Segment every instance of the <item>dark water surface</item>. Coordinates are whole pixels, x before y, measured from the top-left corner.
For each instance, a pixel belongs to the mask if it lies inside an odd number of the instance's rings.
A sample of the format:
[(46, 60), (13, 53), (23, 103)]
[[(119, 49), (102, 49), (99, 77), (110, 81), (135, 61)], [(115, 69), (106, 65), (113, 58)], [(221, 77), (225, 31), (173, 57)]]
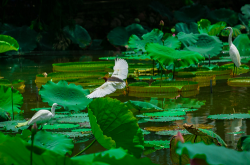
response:
[[(225, 120), (213, 120), (207, 119), (207, 115), (235, 113), (247, 113), (250, 108), (250, 88), (246, 87), (231, 87), (227, 85), (227, 80), (217, 80), (216, 84), (213, 88), (213, 94), (210, 93), (210, 87), (202, 87), (197, 95), (190, 97), (201, 101), (205, 99), (206, 103), (198, 111), (190, 112), (185, 116), (185, 120), (168, 123), (146, 123), (140, 124), (141, 129), (147, 126), (161, 126), (176, 123), (180, 125), (184, 123), (193, 124), (209, 124), (214, 126), (213, 130), (227, 143), (230, 148), (236, 148), (237, 140), (243, 135), (250, 134), (250, 121), (245, 119)], [(44, 107), (48, 107), (48, 104), (41, 101), (41, 97), (37, 102), (36, 95), (36, 86), (35, 81), (36, 75), (45, 72), (49, 73), (52, 72), (52, 64), (55, 63), (67, 62), (86, 61), (97, 61), (100, 56), (114, 56), (119, 52), (67, 52), (50, 54), (42, 52), (37, 55), (15, 56), (12, 58), (0, 58), (0, 76), (11, 81), (18, 79), (25, 80), (25, 92), (23, 93), (24, 103), (21, 109), (24, 110), (23, 118), (30, 118), (35, 112), (29, 110), (33, 108)], [(160, 164), (172, 164), (170, 158), (170, 152), (168, 148), (163, 150), (159, 150), (147, 156), (155, 163)], [(164, 136), (156, 135), (153, 131), (149, 135), (145, 135), (145, 140), (170, 140), (172, 136)], [(142, 101), (146, 100), (150, 100), (150, 97), (133, 97), (121, 95), (122, 96), (115, 97), (123, 102), (130, 100), (138, 100)], [(74, 155), (86, 147), (92, 140), (86, 142), (75, 144), (75, 148), (72, 155)], [(100, 144), (96, 143), (85, 153), (92, 153), (105, 150)], [(229, 132), (237, 132), (242, 130), (246, 133), (238, 135), (226, 134)], [(249, 76), (249, 73), (239, 76)]]

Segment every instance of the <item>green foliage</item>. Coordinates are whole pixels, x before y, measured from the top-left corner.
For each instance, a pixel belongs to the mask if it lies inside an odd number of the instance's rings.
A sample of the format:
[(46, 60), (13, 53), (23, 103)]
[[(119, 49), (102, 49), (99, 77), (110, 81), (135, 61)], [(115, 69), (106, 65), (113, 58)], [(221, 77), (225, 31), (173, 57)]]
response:
[(194, 22), (186, 23), (184, 23), (180, 22), (182, 23), (177, 23), (175, 26), (176, 32), (178, 32), (176, 33), (183, 32), (187, 34), (194, 33), (194, 34), (199, 33), (198, 30), (198, 24)]
[(179, 41), (181, 41), (184, 46), (186, 47), (194, 45), (197, 41), (198, 39), (198, 35), (192, 34), (194, 33), (186, 34), (183, 32), (179, 32), (177, 36)]
[(60, 119), (57, 120), (58, 123), (76, 123), (89, 122), (89, 118), (87, 117), (83, 118), (69, 117), (68, 118), (64, 118)]
[(226, 27), (226, 23), (224, 22), (218, 22), (215, 24), (211, 25), (211, 22), (209, 20), (205, 19), (201, 19), (198, 23), (198, 29), (200, 33), (205, 33), (212, 36), (218, 36), (222, 30)]
[(186, 115), (186, 112), (176, 111), (162, 111), (164, 112), (160, 112), (148, 113), (143, 113), (144, 116), (149, 117), (170, 117), (181, 116)]
[(12, 50), (18, 51), (19, 47), (19, 45), (17, 41), (13, 38), (11, 36), (5, 35), (0, 35), (0, 53), (2, 53)]
[[(232, 36), (234, 38), (240, 35), (241, 33), (241, 32), (238, 28), (232, 27), (233, 31)], [(221, 32), (221, 36), (228, 37), (230, 33), (230, 31), (228, 30), (224, 30)]]
[(238, 151), (248, 151), (249, 153), (250, 149), (250, 136), (248, 135), (244, 136), (240, 137), (240, 138), (237, 143), (237, 147)]
[(150, 43), (146, 45), (146, 49), (148, 53), (148, 57), (149, 56), (153, 59), (158, 61), (165, 65), (169, 65), (173, 64), (178, 67), (183, 66), (181, 67), (189, 66), (198, 62), (204, 59), (199, 53), (190, 51), (179, 51), (166, 47), (163, 46), (156, 43)]
[[(217, 146), (213, 144), (209, 145), (207, 145), (201, 142), (202, 143), (194, 143), (194, 144), (190, 142), (182, 143), (179, 142), (178, 145), (176, 152), (179, 155), (187, 154), (190, 159), (200, 159), (204, 160), (209, 164), (222, 164), (226, 165), (235, 164), (248, 164), (250, 161), (250, 153), (248, 152), (239, 152), (232, 149), (230, 149), (223, 147)], [(218, 154), (221, 153), (223, 154)]]
[(166, 141), (161, 140), (157, 141), (155, 140), (153, 141), (144, 141), (144, 147), (150, 147), (150, 148), (154, 147), (156, 149), (163, 149), (171, 147), (169, 146), (170, 142), (171, 141), (165, 140)]
[(43, 128), (43, 129), (48, 130), (53, 130), (58, 129), (62, 130), (67, 129), (71, 129), (76, 128), (81, 126), (77, 124), (55, 124), (51, 125), (47, 124), (48, 125), (44, 125)]
[(136, 109), (139, 110), (163, 110), (163, 109), (159, 107), (149, 103), (148, 102), (136, 101), (128, 100), (130, 101), (125, 102), (125, 103), (129, 108), (130, 106), (130, 105)]
[(143, 150), (143, 136), (141, 131), (138, 125), (137, 120), (124, 104), (117, 100), (108, 97), (104, 98), (98, 98), (94, 100), (89, 104), (88, 109), (89, 117), (92, 131), (96, 139), (101, 145), (107, 149), (115, 147), (117, 148), (120, 147), (129, 150), (127, 151), (137, 157), (140, 157)]
[(53, 103), (57, 103), (60, 105), (64, 106), (65, 111), (66, 110), (72, 110), (77, 111), (85, 109), (87, 106), (92, 100), (93, 99), (89, 99), (85, 96), (90, 93), (88, 89), (83, 89), (82, 86), (78, 85), (78, 86), (72, 83), (68, 85), (68, 83), (67, 82), (62, 80), (57, 83), (57, 84), (53, 82), (49, 81), (44, 85), (40, 88), (39, 94), (41, 94), (42, 99), (44, 102), (48, 102), (48, 103), (51, 107)]
[[(12, 113), (12, 96), (11, 98), (12, 92), (10, 87), (2, 86), (1, 84), (0, 89), (0, 111), (5, 111), (11, 113)], [(20, 113), (21, 111), (20, 109), (23, 103), (23, 98), (19, 91), (18, 91), (15, 89), (13, 89), (13, 111), (16, 113)]]
[(17, 131), (23, 130), (28, 128), (28, 126), (18, 127), (20, 128), (15, 128), (15, 126), (19, 123), (25, 122), (25, 120), (12, 120), (14, 121), (9, 121), (1, 122), (0, 124), (0, 128), (3, 128), (3, 130), (8, 131), (15, 132), (19, 132)]
[(209, 12), (208, 16), (209, 20), (210, 20), (215, 23), (216, 22), (222, 21), (225, 22), (231, 26), (234, 26), (238, 21), (238, 17), (237, 13), (232, 10), (223, 8), (219, 9), (216, 9), (212, 11)]
[(185, 120), (185, 118), (183, 117), (157, 117), (155, 118), (146, 118), (143, 120), (150, 122), (167, 122), (172, 121)]
[(249, 56), (250, 50), (250, 40), (247, 34), (241, 34), (235, 38), (233, 42), (233, 43), (237, 48), (240, 54), (240, 56)]
[(241, 10), (244, 15), (249, 18), (250, 16), (250, 4), (245, 4), (245, 5), (241, 7)]
[(144, 87), (150, 85), (146, 82), (137, 82), (129, 84), (129, 86), (139, 86)]
[(73, 43), (78, 44), (79, 44), (79, 47), (84, 48), (89, 45), (90, 45), (91, 41), (91, 37), (90, 36), (86, 30), (86, 29), (79, 25), (75, 25), (74, 28), (75, 29), (72, 29), (68, 26), (64, 27), (63, 30), (65, 33), (69, 35), (71, 40), (72, 40)]
[(165, 131), (161, 131), (155, 132), (155, 134), (160, 135), (164, 135), (173, 136), (177, 134), (179, 132), (183, 135), (188, 134), (192, 134), (186, 130), (163, 130)]
[(206, 118), (218, 120), (224, 120), (228, 119), (226, 120), (230, 119), (232, 120), (233, 119), (246, 119), (250, 118), (250, 114), (246, 114), (248, 113), (244, 114), (222, 114), (214, 115), (210, 115)]

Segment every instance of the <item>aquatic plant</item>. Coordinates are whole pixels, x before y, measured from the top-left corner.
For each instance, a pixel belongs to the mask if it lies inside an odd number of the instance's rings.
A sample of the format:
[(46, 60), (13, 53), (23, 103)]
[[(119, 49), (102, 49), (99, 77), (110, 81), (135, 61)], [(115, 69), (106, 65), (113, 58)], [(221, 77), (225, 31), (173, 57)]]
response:
[(242, 114), (234, 113), (236, 114), (224, 114), (210, 115), (206, 118), (211, 119), (220, 120), (224, 120), (228, 119), (226, 120), (232, 119), (230, 120), (235, 119), (246, 119), (250, 118), (250, 114), (245, 113), (244, 115), (244, 113)]
[(240, 54), (240, 56), (249, 56), (250, 50), (250, 40), (248, 35), (246, 34), (242, 34), (238, 35), (234, 40), (233, 43), (237, 48)]
[(209, 20), (213, 21), (211, 22), (216, 22), (223, 21), (230, 25), (230, 26), (234, 26), (238, 21), (238, 17), (236, 12), (232, 10), (223, 8), (219, 9), (216, 9), (209, 12), (208, 16)]
[(13, 38), (11, 36), (5, 35), (0, 35), (0, 53), (2, 53), (13, 50), (18, 51), (19, 47), (19, 45), (17, 41)]
[(61, 80), (57, 84), (53, 82), (49, 81), (44, 85), (41, 88), (39, 92), (43, 101), (49, 103), (47, 104), (51, 105), (56, 102), (58, 104), (63, 106), (65, 110), (70, 110), (79, 111), (85, 109), (87, 106), (92, 100), (93, 99), (89, 99), (85, 96), (90, 93), (88, 89), (83, 89), (81, 85), (76, 86), (75, 84), (69, 84), (65, 81)]
[(178, 23), (175, 25), (176, 33), (183, 32), (187, 34), (194, 33), (192, 34), (197, 34), (199, 33), (198, 28), (198, 24), (194, 22), (187, 23), (183, 23), (181, 22), (179, 23)]
[[(207, 19), (200, 19), (202, 20), (198, 21), (198, 30), (200, 34), (205, 33), (212, 36), (217, 36), (222, 32), (223, 34), (223, 31), (222, 31), (226, 26), (227, 25), (226, 22), (218, 22), (212, 25), (211, 26), (211, 22)], [(228, 32), (228, 34), (227, 37), (229, 34)]]

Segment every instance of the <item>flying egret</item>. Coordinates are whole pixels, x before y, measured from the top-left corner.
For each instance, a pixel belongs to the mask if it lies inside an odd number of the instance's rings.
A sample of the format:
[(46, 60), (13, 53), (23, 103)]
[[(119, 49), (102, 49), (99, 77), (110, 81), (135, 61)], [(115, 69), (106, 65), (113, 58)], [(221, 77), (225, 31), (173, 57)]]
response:
[(230, 27), (228, 27), (223, 30), (230, 30), (229, 38), (228, 39), (229, 49), (229, 53), (230, 57), (234, 64), (234, 70), (233, 75), (234, 77), (235, 69), (235, 65), (236, 67), (236, 74), (237, 72), (237, 68), (239, 68), (241, 64), (241, 60), (239, 52), (235, 45), (232, 42), (232, 37), (233, 29)]
[(116, 89), (121, 89), (125, 88), (126, 84), (124, 80), (125, 79), (127, 78), (128, 72), (128, 63), (123, 59), (116, 59), (115, 61), (115, 65), (113, 68), (114, 71), (111, 77), (105, 76), (103, 78), (105, 81), (105, 83), (99, 87), (95, 89), (92, 93), (86, 96), (88, 98), (94, 98), (103, 97), (116, 91)]
[(23, 123), (17, 123), (19, 124), (15, 126), (16, 128), (24, 126), (28, 125), (27, 126), (33, 125), (35, 123), (42, 126), (43, 128), (43, 124), (44, 125), (55, 116), (55, 109), (57, 106), (61, 106), (61, 107), (63, 106), (56, 104), (58, 103), (54, 103), (52, 106), (51, 111), (47, 110), (40, 110), (33, 115), (31, 119)]

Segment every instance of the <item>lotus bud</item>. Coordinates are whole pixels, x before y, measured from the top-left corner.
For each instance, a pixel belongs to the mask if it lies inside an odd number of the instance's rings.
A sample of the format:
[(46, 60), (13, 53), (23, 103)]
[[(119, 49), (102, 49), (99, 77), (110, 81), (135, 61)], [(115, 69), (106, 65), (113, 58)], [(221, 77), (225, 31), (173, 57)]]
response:
[(38, 124), (34, 123), (31, 128), (32, 135), (35, 135), (36, 134), (38, 129), (37, 130), (37, 125)]
[(164, 22), (165, 21), (161, 20), (159, 25), (162, 26), (164, 26)]
[(178, 131), (178, 132), (175, 139), (176, 139), (175, 142), (176, 145), (178, 141), (181, 141), (183, 144), (185, 142), (183, 137), (181, 133)]

